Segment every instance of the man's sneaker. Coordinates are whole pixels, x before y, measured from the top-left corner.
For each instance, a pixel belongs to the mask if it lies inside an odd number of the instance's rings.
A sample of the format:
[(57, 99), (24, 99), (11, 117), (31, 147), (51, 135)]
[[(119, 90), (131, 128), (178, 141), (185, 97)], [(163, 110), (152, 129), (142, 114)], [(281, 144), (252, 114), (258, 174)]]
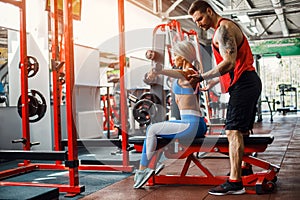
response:
[(158, 164), (155, 170), (155, 175), (159, 174), (163, 169), (164, 169), (165, 165), (161, 163), (158, 163)]
[(246, 192), (242, 182), (243, 181), (239, 182), (230, 182), (227, 180), (228, 181), (221, 185), (216, 187), (209, 190), (209, 194), (215, 195), (219, 195), (236, 194), (244, 194)]
[(135, 189), (142, 187), (149, 179), (150, 177), (154, 175), (155, 171), (153, 169), (147, 168), (143, 170), (137, 170), (135, 174), (134, 181), (135, 181), (134, 186)]

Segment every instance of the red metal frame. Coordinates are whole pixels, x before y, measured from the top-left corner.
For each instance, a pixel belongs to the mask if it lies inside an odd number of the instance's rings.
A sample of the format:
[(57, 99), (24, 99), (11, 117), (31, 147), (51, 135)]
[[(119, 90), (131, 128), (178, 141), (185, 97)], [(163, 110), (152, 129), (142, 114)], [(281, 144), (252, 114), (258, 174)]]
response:
[[(78, 161), (77, 146), (77, 136), (73, 119), (72, 95), (74, 83), (74, 69), (73, 46), (73, 34), (72, 17), (70, 18), (73, 8), (66, 5), (72, 5), (72, 0), (64, 0), (65, 26), (65, 38), (68, 38), (65, 42), (67, 49), (65, 52), (66, 56), (66, 64), (68, 67), (67, 81), (69, 86), (67, 89), (68, 93), (67, 100), (67, 111), (68, 133), (69, 142), (68, 145), (68, 161)], [(61, 162), (57, 161), (56, 165), (47, 165), (43, 168), (43, 164), (30, 164), (30, 160), (24, 160), (24, 162), (19, 164), (18, 168), (6, 170), (0, 172), (0, 178), (3, 179), (7, 177), (39, 169), (59, 169), (69, 170), (69, 184), (48, 184), (34, 183), (1, 181), (0, 185), (5, 186), (27, 186), (50, 187), (59, 188), (59, 192), (67, 192), (67, 196), (74, 196), (84, 191), (84, 186), (80, 186), (79, 183), (78, 167), (68, 168), (60, 164)], [(18, 1), (19, 2), (5, 0), (4, 3), (10, 3), (20, 8), (20, 58), (21, 82), (22, 118), (22, 135), (28, 143), (24, 144), (23, 150), (26, 151), (30, 150), (30, 136), (29, 127), (28, 104), (28, 85), (27, 56), (26, 23), (26, 0)], [(55, 116), (55, 150), (60, 150), (60, 143), (61, 137), (60, 128), (60, 109), (59, 111), (60, 101), (57, 101), (54, 108)], [(52, 26), (54, 30), (53, 32), (52, 45), (56, 48), (52, 48), (52, 58), (56, 61), (58, 57), (57, 46), (57, 33), (58, 27), (56, 6), (51, 9), (54, 20)], [(54, 75), (54, 87), (56, 87), (57, 79), (57, 75), (55, 70)], [(54, 91), (54, 97), (56, 101), (58, 98), (59, 94)], [(57, 0), (51, 0), (51, 5), (57, 4)]]
[[(77, 138), (77, 134), (75, 122), (75, 116), (76, 116), (74, 108), (75, 103), (73, 98), (74, 86), (75, 79), (74, 76), (74, 54), (73, 31), (73, 25), (72, 4), (72, 0), (64, 0), (63, 5), (64, 22), (64, 26), (63, 31), (64, 29), (65, 54), (66, 88), (66, 108), (67, 122), (68, 144), (68, 161), (74, 162), (75, 166), (78, 159)], [(69, 185), (72, 187), (78, 187), (79, 183), (78, 167), (69, 168)]]
[[(103, 105), (103, 110), (105, 121), (104, 119), (103, 126), (103, 130), (108, 130), (106, 131), (114, 130), (115, 128), (114, 118), (118, 119), (116, 120), (120, 120), (120, 119), (118, 111), (115, 106), (116, 104), (115, 100), (113, 96), (109, 94), (109, 89), (107, 89), (107, 94), (105, 95), (101, 95), (101, 101)], [(110, 138), (108, 133), (107, 139), (108, 138)]]
[[(72, 98), (74, 83), (74, 74), (73, 41), (73, 35), (72, 20), (72, 12), (69, 12), (69, 15), (65, 14), (64, 19), (64, 29), (69, 29), (64, 31), (64, 45), (59, 48), (56, 40), (51, 43), (57, 48), (52, 48), (52, 59), (57, 59), (58, 54), (59, 55), (64, 58), (66, 62), (65, 66), (66, 72), (66, 95), (68, 134), (68, 146), (69, 156), (68, 160), (78, 160), (77, 143), (77, 136), (74, 121), (74, 117), (72, 103), (72, 101), (74, 106), (74, 99)], [(129, 154), (127, 149), (128, 143), (128, 137), (126, 127), (127, 123), (127, 104), (126, 95), (120, 95), (121, 101), (121, 107), (120, 114), (122, 117), (121, 126), (126, 128), (122, 129), (122, 143), (123, 161), (123, 165), (79, 165), (74, 172), (70, 172), (70, 176), (76, 175), (78, 170), (89, 170), (112, 171), (116, 171), (133, 172), (133, 166), (129, 166)], [(121, 94), (126, 94), (124, 85), (124, 78), (125, 56), (125, 48), (124, 25), (124, 1), (119, 1), (119, 18), (120, 40), (120, 77), (121, 75), (120, 84)], [(58, 119), (60, 119), (60, 113), (58, 110), (60, 106), (60, 98), (61, 90), (57, 89), (57, 98), (53, 99), (57, 101), (56, 106), (54, 106), (54, 110), (56, 110), (56, 123), (54, 123), (55, 129), (55, 150), (61, 150), (61, 137), (60, 130), (61, 128)], [(57, 160), (55, 164), (36, 164), (36, 167), (40, 169), (65, 170), (68, 169)], [(57, 72), (53, 72), (53, 94), (58, 87), (60, 86), (57, 79), (58, 75)], [(55, 9), (53, 15), (55, 23), (58, 23), (59, 19), (59, 15), (55, 14)], [(58, 53), (56, 49), (61, 49), (64, 53), (63, 55)], [(57, 31), (53, 31), (54, 37), (58, 39)], [(57, 24), (52, 24), (52, 28), (56, 29)], [(74, 184), (78, 181), (74, 179), (70, 183)], [(20, 166), (24, 166), (21, 162)], [(69, 62), (69, 67), (66, 63)], [(65, 9), (68, 6), (64, 6)]]
[[(180, 22), (179, 22), (175, 20), (171, 20), (169, 23), (157, 25), (154, 29), (153, 32), (153, 38), (155, 38), (155, 36), (158, 30), (160, 30), (164, 33), (166, 31), (167, 27), (171, 30), (175, 30), (177, 34), (176, 38), (180, 41), (184, 40), (185, 39), (190, 40), (194, 40), (196, 45), (197, 45), (196, 51), (199, 56), (199, 72), (202, 73), (204, 72), (204, 68), (203, 68), (201, 56), (200, 51), (200, 45), (197, 32), (196, 31), (192, 29), (188, 31), (182, 30), (181, 27)], [(207, 117), (205, 117), (207, 124), (211, 124), (210, 119), (212, 115), (212, 111), (209, 106), (208, 103), (209, 101), (208, 92), (205, 92), (204, 94), (207, 103), (206, 108), (207, 106)], [(219, 125), (214, 125), (210, 127), (210, 129), (209, 133), (218, 134), (222, 132), (218, 130), (223, 126), (221, 124)], [(172, 47), (170, 43), (168, 46), (167, 44), (167, 49), (169, 60), (171, 66), (174, 66), (174, 64), (171, 51)], [(186, 36), (187, 38), (184, 37)], [(203, 84), (205, 83), (200, 83)], [(217, 130), (218, 132), (215, 131)]]
[(177, 34), (178, 37), (180, 41), (183, 40), (183, 36), (181, 27), (180, 22), (179, 22), (175, 20), (171, 20), (169, 23), (157, 25), (154, 29), (153, 32), (153, 37), (160, 28), (162, 32), (163, 31), (166, 31), (166, 27), (168, 27), (172, 30), (176, 30)]
[[(59, 56), (61, 57), (60, 60), (65, 59), (66, 62), (71, 59), (70, 66), (65, 65), (66, 73), (66, 88), (67, 92), (66, 95), (67, 113), (69, 113), (67, 121), (68, 127), (68, 148), (70, 153), (70, 147), (71, 145), (73, 154), (77, 154), (72, 157), (77, 159), (78, 154), (77, 149), (77, 135), (75, 131), (74, 122), (72, 118), (76, 116), (73, 114), (72, 103), (75, 100), (72, 98), (74, 83), (74, 73), (73, 42), (72, 40), (73, 36), (68, 33), (73, 33), (73, 29), (65, 23), (64, 29), (69, 29), (65, 31), (64, 40), (64, 45), (58, 44), (59, 41), (55, 40), (52, 41), (52, 59), (59, 60)], [(54, 132), (55, 146), (55, 150), (61, 150), (61, 140), (60, 111), (61, 87), (58, 78), (59, 74), (59, 69), (53, 72), (53, 84), (54, 116), (57, 119), (54, 119), (54, 127), (56, 131)], [(113, 171), (122, 171), (129, 172), (133, 171), (133, 166), (129, 166), (124, 164), (122, 165), (79, 165), (77, 170), (90, 170)], [(58, 39), (58, 34), (57, 25), (59, 21), (61, 21), (60, 17), (57, 13), (56, 8), (51, 7), (51, 11), (53, 10), (53, 16), (52, 29), (54, 29), (54, 32), (52, 32), (53, 38)], [(38, 168), (42, 169), (63, 170), (67, 169), (60, 161), (56, 161), (56, 164), (37, 164)], [(123, 132), (122, 135), (122, 139), (123, 145), (126, 151), (123, 150), (123, 155), (128, 156), (127, 146), (128, 142), (126, 138), (127, 134), (125, 130), (122, 131), (125, 132), (125, 137)], [(69, 12), (69, 15), (64, 17), (64, 19), (69, 18), (70, 22), (72, 22), (72, 16)], [(119, 66), (123, 66), (124, 70), (125, 63), (121, 64), (121, 61)], [(120, 26), (124, 28), (124, 20), (121, 24)], [(70, 135), (71, 134), (73, 130), (76, 136)], [(120, 14), (121, 15), (125, 14), (123, 10)], [(124, 163), (129, 163), (128, 158)], [(125, 62), (125, 54), (123, 52), (124, 59)], [(126, 92), (121, 91), (122, 95)], [(56, 98), (54, 97), (54, 93), (56, 93)], [(126, 105), (126, 98), (124, 103), (122, 103)], [(124, 38), (119, 38), (124, 41)], [(120, 40), (120, 46), (122, 45)], [(120, 80), (120, 86), (122, 83)], [(70, 122), (73, 125), (69, 125)], [(127, 145), (124, 145), (125, 141)], [(60, 42), (62, 43), (63, 39)], [(57, 50), (60, 49), (60, 52)], [(122, 9), (122, 7), (118, 9)], [(121, 111), (122, 114), (122, 108)]]
[[(21, 82), (21, 90), (22, 112), (22, 137), (27, 140), (23, 147), (24, 150), (30, 150), (30, 129), (29, 125), (28, 104), (28, 78), (27, 61), (28, 63), (27, 56), (27, 45), (26, 24), (26, 2), (25, 0), (21, 2), (20, 7), (20, 54)], [(29, 164), (30, 162), (31, 161), (25, 160), (24, 159), (24, 163)]]
[[(168, 28), (171, 30), (176, 30), (177, 35), (177, 39), (180, 41), (182, 41), (184, 37), (181, 27), (180, 22), (176, 21), (177, 20), (173, 20), (169, 22), (169, 23), (157, 25), (154, 29), (153, 32), (153, 38), (155, 38), (155, 36), (158, 30), (165, 32), (167, 27)], [(168, 55), (169, 57), (169, 61), (172, 67), (173, 66), (174, 66), (173, 60), (171, 52), (171, 45), (168, 45), (167, 48)], [(153, 39), (153, 45), (154, 47), (154, 43), (155, 39)]]
[[(186, 159), (186, 160), (179, 175), (156, 175), (149, 179), (147, 186), (162, 185), (182, 184), (189, 185), (215, 185), (222, 184), (229, 176), (216, 176), (206, 167), (204, 165), (195, 155), (195, 153), (200, 152), (216, 152), (222, 154), (228, 155), (229, 149), (227, 144), (215, 144), (213, 147), (212, 144), (199, 146), (194, 145), (190, 146), (185, 146), (180, 143), (178, 149), (182, 149), (176, 154), (173, 149), (169, 147), (167, 151), (166, 148), (161, 148), (156, 155), (152, 159), (149, 166), (155, 166), (159, 154), (163, 152), (166, 157), (170, 159)], [(243, 176), (242, 179), (244, 186), (249, 187), (256, 187), (256, 192), (252, 190), (247, 190), (247, 193), (256, 193), (260, 194), (267, 183), (269, 181), (276, 179), (276, 176), (279, 171), (280, 167), (272, 164), (268, 162), (252, 156), (251, 157), (251, 153), (256, 152), (264, 152), (268, 145), (269, 144), (246, 144), (244, 150), (245, 154), (243, 157), (243, 161), (263, 169), (265, 169), (265, 171), (258, 172), (247, 176)], [(191, 163), (192, 162), (202, 171), (204, 175), (187, 175), (188, 170)], [(213, 159), (212, 157), (208, 157), (208, 159)], [(200, 159), (206, 159), (205, 157)]]
[(118, 0), (118, 10), (119, 16), (118, 14), (119, 30), (119, 54), (120, 76), (120, 108), (121, 124), (122, 144), (122, 152), (123, 164), (124, 168), (128, 168), (129, 164), (129, 153), (127, 149), (128, 144), (127, 123), (128, 115), (127, 110), (127, 96), (125, 88), (125, 79), (124, 81), (125, 75), (126, 58), (125, 53), (125, 25), (124, 20), (125, 22), (124, 15), (124, 0)]
[[(62, 88), (60, 83), (59, 80), (59, 74), (60, 70), (57, 65), (60, 60), (61, 60), (59, 55), (58, 28), (59, 21), (58, 18), (58, 8), (57, 1), (59, 0), (51, 0), (50, 3), (51, 13), (50, 11), (51, 27), (51, 31), (52, 35), (51, 44), (52, 45), (51, 49), (52, 53), (51, 55), (52, 61), (51, 66), (52, 64), (52, 82), (53, 106), (53, 116), (54, 138), (54, 151), (58, 151), (62, 150), (61, 146), (61, 142), (60, 142), (62, 137), (61, 132), (61, 108), (60, 110), (61, 102), (61, 92)], [(63, 162), (59, 161), (56, 161), (57, 164), (61, 164)]]
[[(75, 125), (74, 102), (73, 96), (74, 86), (74, 62), (72, 10), (72, 0), (64, 0), (64, 45), (59, 45), (58, 36), (58, 25), (59, 19), (57, 8), (57, 0), (51, 0), (52, 55), (51, 56), (54, 68), (58, 61), (65, 58), (66, 84), (66, 102), (67, 122), (68, 144), (68, 162), (73, 162), (73, 167), (67, 167), (60, 161), (55, 161), (55, 164), (45, 164), (37, 163), (31, 164), (30, 159), (18, 164), (18, 168), (1, 171), (0, 176), (1, 179), (35, 170), (69, 170), (69, 184), (46, 184), (36, 183), (0, 181), (0, 185), (7, 186), (27, 186), (50, 187), (59, 188), (59, 192), (66, 192), (68, 196), (74, 196), (84, 191), (84, 186), (79, 185), (79, 179), (78, 170), (97, 170), (118, 171), (133, 172), (133, 166), (129, 166), (129, 154), (127, 148), (128, 144), (127, 123), (127, 104), (126, 95), (120, 95), (121, 99), (121, 109), (120, 113), (122, 117), (121, 125), (122, 137), (123, 165), (77, 165), (78, 161), (77, 134)], [(23, 150), (30, 150), (30, 137), (29, 128), (28, 105), (28, 81), (27, 60), (26, 25), (26, 0), (20, 1), (0, 0), (3, 2), (12, 4), (20, 8), (20, 56), (22, 105), (22, 130), (23, 138), (27, 138), (27, 142), (24, 146)], [(54, 151), (61, 151), (61, 126), (60, 121), (61, 85), (59, 82), (59, 68), (55, 68), (52, 72), (53, 78), (53, 93), (54, 125)], [(120, 41), (120, 89), (121, 94), (126, 94), (124, 81), (125, 55), (124, 14), (124, 0), (119, 0), (119, 19)]]

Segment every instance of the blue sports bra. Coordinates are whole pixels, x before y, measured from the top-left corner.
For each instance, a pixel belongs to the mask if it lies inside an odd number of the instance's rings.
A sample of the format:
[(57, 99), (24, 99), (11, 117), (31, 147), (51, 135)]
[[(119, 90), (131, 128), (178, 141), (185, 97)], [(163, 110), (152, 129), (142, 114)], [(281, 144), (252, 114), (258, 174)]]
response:
[(181, 87), (178, 83), (178, 79), (175, 79), (173, 82), (172, 86), (172, 90), (174, 94), (184, 95), (188, 95), (195, 94), (195, 92), (193, 88), (185, 88)]

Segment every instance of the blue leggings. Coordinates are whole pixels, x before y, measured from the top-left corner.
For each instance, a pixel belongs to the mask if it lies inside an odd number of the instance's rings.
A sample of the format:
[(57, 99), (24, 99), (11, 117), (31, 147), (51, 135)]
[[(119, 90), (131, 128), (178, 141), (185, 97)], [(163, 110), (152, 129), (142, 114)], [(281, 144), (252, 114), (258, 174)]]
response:
[(181, 120), (173, 120), (161, 122), (149, 125), (146, 132), (146, 138), (144, 141), (141, 162), (140, 160), (140, 164), (147, 167), (150, 161), (156, 150), (157, 146), (157, 137), (160, 137), (170, 139), (178, 139), (182, 138), (187, 139), (191, 139), (192, 142), (194, 138), (203, 137), (207, 130), (207, 127), (203, 117), (198, 116), (188, 114), (190, 115), (181, 115)]

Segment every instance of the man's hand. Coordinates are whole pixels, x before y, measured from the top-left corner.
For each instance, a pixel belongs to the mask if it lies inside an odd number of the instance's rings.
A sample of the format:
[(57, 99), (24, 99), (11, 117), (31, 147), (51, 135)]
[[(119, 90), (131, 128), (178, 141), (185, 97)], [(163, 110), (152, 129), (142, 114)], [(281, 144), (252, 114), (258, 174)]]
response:
[(217, 77), (216, 79), (212, 79), (206, 82), (206, 84), (204, 84), (205, 86), (201, 88), (200, 86), (199, 90), (202, 91), (207, 91), (211, 89), (213, 87), (218, 83), (219, 83), (219, 79)]
[(189, 76), (188, 74), (190, 84), (192, 85), (196, 85), (198, 83), (203, 81), (204, 80), (201, 74), (190, 74)]

